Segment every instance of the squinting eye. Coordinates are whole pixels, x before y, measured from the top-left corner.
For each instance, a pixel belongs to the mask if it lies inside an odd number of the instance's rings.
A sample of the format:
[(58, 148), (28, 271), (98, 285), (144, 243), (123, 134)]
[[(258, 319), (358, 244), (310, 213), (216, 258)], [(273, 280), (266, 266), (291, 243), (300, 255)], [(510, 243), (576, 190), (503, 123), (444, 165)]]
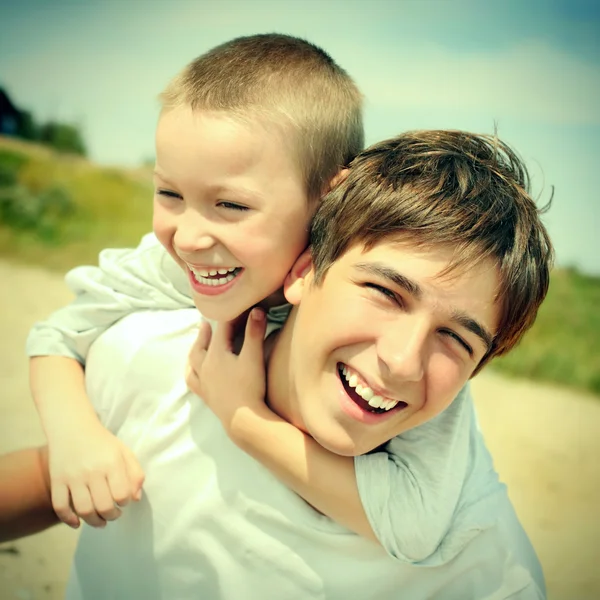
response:
[(473, 354), (473, 349), (459, 336), (453, 332), (449, 330), (443, 330), (442, 333), (443, 333), (455, 341), (465, 349), (471, 357)]
[(232, 210), (242, 211), (246, 211), (250, 209), (246, 206), (231, 202), (224, 201), (218, 203), (218, 206)]
[(181, 195), (177, 193), (170, 190), (159, 189), (156, 193), (161, 196), (169, 198), (174, 199), (182, 200), (183, 199)]
[(390, 299), (398, 303), (398, 298), (396, 294), (392, 291), (384, 287), (377, 284), (371, 283), (365, 283), (365, 287), (372, 289), (376, 291)]

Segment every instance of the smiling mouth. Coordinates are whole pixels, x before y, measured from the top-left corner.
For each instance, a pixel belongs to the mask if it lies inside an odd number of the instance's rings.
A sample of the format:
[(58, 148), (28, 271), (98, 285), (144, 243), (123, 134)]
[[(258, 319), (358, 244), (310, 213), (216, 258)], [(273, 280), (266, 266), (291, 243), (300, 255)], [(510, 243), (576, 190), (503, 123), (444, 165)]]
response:
[(370, 388), (359, 383), (356, 377), (347, 366), (342, 363), (338, 363), (337, 366), (339, 377), (348, 396), (364, 411), (376, 414), (386, 414), (392, 411), (401, 410), (407, 407), (407, 403), (400, 401), (396, 401), (389, 399), (385, 399), (375, 394)]

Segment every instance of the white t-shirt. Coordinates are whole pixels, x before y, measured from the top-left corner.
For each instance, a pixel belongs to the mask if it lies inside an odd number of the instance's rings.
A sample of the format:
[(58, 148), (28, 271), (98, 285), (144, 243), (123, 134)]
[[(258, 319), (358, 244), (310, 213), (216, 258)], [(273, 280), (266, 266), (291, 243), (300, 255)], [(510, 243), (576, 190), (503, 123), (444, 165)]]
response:
[(141, 312), (127, 317), (106, 332), (93, 347), (88, 358), (87, 390), (104, 424), (134, 451), (146, 473), (143, 500), (126, 508), (121, 518), (101, 530), (83, 527), (67, 592), (67, 599), (168, 599), (204, 598), (217, 600), (272, 599), (457, 599), (543, 598), (543, 582), (535, 554), (522, 530), (475, 427), (471, 431), (470, 472), (463, 481), (458, 506), (449, 530), (454, 540), (466, 533), (461, 551), (444, 561), (412, 563), (392, 559), (380, 546), (349, 531), (319, 514), (263, 467), (231, 443), (214, 414), (197, 397), (187, 391), (183, 378), (183, 370), (200, 316), (195, 310)]

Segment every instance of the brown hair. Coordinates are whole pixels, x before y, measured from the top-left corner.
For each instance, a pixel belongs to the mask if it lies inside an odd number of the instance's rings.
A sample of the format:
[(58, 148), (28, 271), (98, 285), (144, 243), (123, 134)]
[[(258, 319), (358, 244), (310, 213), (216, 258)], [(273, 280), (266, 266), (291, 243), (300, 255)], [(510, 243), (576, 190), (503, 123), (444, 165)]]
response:
[(529, 195), (529, 177), (525, 166), (511, 148), (494, 136), (478, 135), (457, 131), (415, 131), (374, 145), (363, 152), (351, 163), (348, 178), (323, 199), (312, 222), (311, 241), (316, 284), (322, 280), (331, 264), (356, 244), (362, 243), (368, 248), (391, 236), (399, 236), (421, 247), (449, 245), (455, 248), (454, 259), (446, 271), (465, 268), (487, 258), (492, 259), (499, 269), (500, 283), (496, 300), (500, 306), (499, 326), (491, 349), (478, 366), (478, 370), (493, 357), (508, 352), (533, 323), (539, 307), (547, 292), (554, 250), (539, 214), (548, 208), (538, 209)]
[(262, 34), (238, 38), (218, 46), (193, 61), (169, 84), (160, 97), (164, 110), (187, 104), (193, 109), (224, 111), (241, 118), (262, 118), (266, 122), (287, 125), (286, 137), (299, 164), (309, 198), (319, 198), (331, 179), (341, 167), (345, 166), (363, 149), (362, 96), (349, 75), (322, 49), (304, 40), (282, 34)]

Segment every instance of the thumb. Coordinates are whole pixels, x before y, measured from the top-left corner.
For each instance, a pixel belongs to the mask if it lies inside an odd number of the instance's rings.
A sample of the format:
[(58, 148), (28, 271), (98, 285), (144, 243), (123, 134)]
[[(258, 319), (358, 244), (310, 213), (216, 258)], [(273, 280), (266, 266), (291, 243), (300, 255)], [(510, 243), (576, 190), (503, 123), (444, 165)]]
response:
[(250, 313), (247, 320), (243, 345), (239, 356), (244, 360), (249, 360), (258, 361), (262, 366), (263, 356), (263, 345), (266, 328), (266, 315), (260, 308), (253, 308)]

